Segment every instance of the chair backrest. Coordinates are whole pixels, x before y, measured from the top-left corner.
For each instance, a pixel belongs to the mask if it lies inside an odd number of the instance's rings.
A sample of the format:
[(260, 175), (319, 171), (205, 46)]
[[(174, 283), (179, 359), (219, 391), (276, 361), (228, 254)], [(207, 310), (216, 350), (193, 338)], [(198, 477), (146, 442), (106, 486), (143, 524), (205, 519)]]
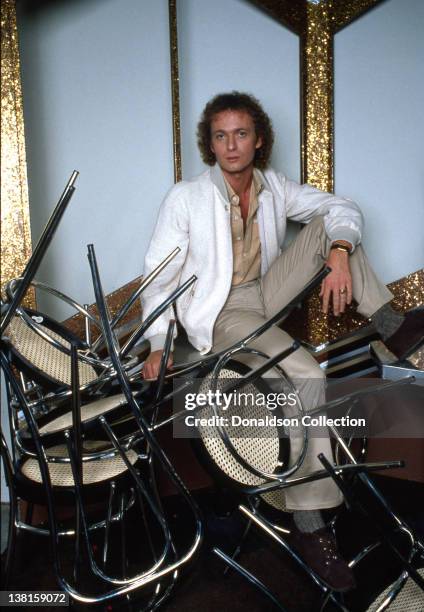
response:
[[(28, 315), (33, 319), (42, 332), (64, 348), (66, 352), (60, 349), (39, 333), (35, 327), (31, 327), (28, 323), (19, 313), (14, 316), (6, 329), (3, 337), (18, 367), (28, 374), (30, 378), (50, 387), (71, 386), (71, 362), (69, 353), (72, 341), (81, 346), (81, 341), (52, 319), (44, 314), (36, 311), (27, 311)], [(80, 360), (78, 365), (80, 382), (83, 388), (98, 378), (98, 373), (92, 365)]]
[[(276, 419), (281, 417), (280, 413), (268, 410), (266, 401), (271, 390), (263, 379), (259, 379), (228, 395), (233, 400), (225, 410), (217, 408), (218, 414), (226, 419), (223, 428), (236, 451), (253, 469), (266, 474), (271, 474), (281, 470), (288, 465), (289, 451), (289, 444), (283, 427), (278, 426)], [(245, 487), (262, 484), (267, 481), (245, 467), (240, 462), (231, 452), (220, 435), (215, 424), (211, 419), (214, 415), (213, 409), (209, 406), (197, 410), (195, 415), (208, 424), (198, 426), (201, 443), (196, 445), (209, 469), (213, 471), (218, 479), (230, 481), (232, 485)], [(209, 390), (222, 392), (230, 382), (241, 378), (249, 369), (241, 363), (231, 361), (221, 369), (215, 383), (213, 374), (208, 375), (198, 388), (198, 393), (207, 394)]]
[[(383, 609), (389, 612), (421, 612), (424, 608), (424, 591), (418, 586), (414, 580), (405, 574), (405, 575), (384, 589), (376, 598), (368, 608), (366, 612), (377, 612)], [(424, 579), (424, 567), (418, 570), (419, 575)], [(390, 598), (391, 602), (386, 607), (382, 608), (383, 603), (387, 604)]]

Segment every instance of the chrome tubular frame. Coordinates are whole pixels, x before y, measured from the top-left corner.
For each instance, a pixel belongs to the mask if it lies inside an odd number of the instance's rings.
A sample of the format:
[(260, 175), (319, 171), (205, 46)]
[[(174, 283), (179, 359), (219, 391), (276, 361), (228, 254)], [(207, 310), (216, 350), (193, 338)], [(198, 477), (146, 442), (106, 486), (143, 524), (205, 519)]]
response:
[[(193, 274), (187, 281), (178, 287), (156, 308), (134, 332), (119, 352), (119, 356), (121, 359), (126, 356), (155, 320), (170, 306), (175, 303), (178, 298), (198, 279)], [(88, 246), (92, 248), (92, 245)]]
[(26, 292), (34, 276), (55, 233), (68, 204), (75, 190), (74, 184), (78, 175), (78, 171), (74, 171), (71, 176), (53, 212), (50, 217), (36, 246), (26, 266), (20, 282), (15, 294), (0, 324), (0, 336), (2, 336), (9, 323)]
[[(36, 289), (49, 293), (60, 299), (82, 314), (86, 320), (88, 320), (101, 330), (101, 326), (99, 320), (89, 312), (87, 305), (83, 306), (69, 296), (58, 290), (42, 282), (33, 280), (29, 285), (32, 286)], [(5, 290), (12, 300), (16, 291), (15, 284), (21, 282), (22, 277), (10, 280)]]
[[(396, 526), (395, 531), (401, 531), (406, 534), (410, 541), (411, 545), (411, 549), (407, 559), (393, 543), (386, 532), (374, 518), (371, 514), (358, 500), (351, 492), (350, 487), (340, 477), (336, 470), (323, 455), (319, 455), (320, 460), (327, 472), (335, 482), (342, 492), (345, 498), (351, 507), (357, 509), (360, 514), (370, 520), (382, 540), (400, 561), (410, 577), (414, 580), (419, 587), (424, 591), (424, 580), (413, 566), (412, 562), (415, 556), (417, 556), (423, 559), (424, 545), (419, 538), (417, 538), (410, 526), (400, 517), (393, 511), (390, 505), (371, 479), (368, 474), (369, 470), (369, 464), (359, 465), (350, 450), (342, 439), (336, 427), (330, 425), (330, 429), (340, 442), (340, 446), (344, 451), (354, 467), (358, 468), (356, 476), (378, 501), (384, 510)], [(358, 560), (364, 557), (364, 551), (361, 551), (360, 556)]]
[[(161, 447), (153, 436), (147, 423), (142, 415), (140, 408), (133, 395), (127, 377), (120, 360), (120, 356), (117, 351), (114, 334), (109, 321), (93, 246), (89, 245), (88, 254), (97, 304), (102, 322), (105, 337), (112, 361), (119, 381), (138, 426), (142, 432), (152, 454), (170, 478), (191, 509), (195, 523), (195, 535), (189, 550), (179, 558), (170, 563), (166, 568), (159, 570), (153, 574), (142, 579), (142, 584), (148, 583), (166, 576), (174, 575), (176, 570), (192, 558), (200, 545), (202, 533), (202, 526), (198, 509), (190, 494)], [(190, 284), (195, 281), (189, 278)]]
[(271, 527), (268, 522), (258, 511), (253, 512), (241, 504), (238, 509), (250, 520), (281, 546), (304, 570), (321, 590), (325, 596), (329, 595), (329, 599), (343, 612), (349, 612), (345, 606), (341, 603), (328, 586), (324, 583), (320, 577), (316, 575), (294, 550), (287, 544), (285, 540), (278, 535)]
[(227, 555), (218, 548), (215, 547), (211, 550), (228, 565), (234, 569), (256, 587), (260, 589), (273, 603), (277, 608), (283, 612), (287, 612), (287, 609), (283, 607), (279, 601), (265, 585), (259, 580), (250, 572), (243, 567), (232, 558)]
[[(121, 319), (124, 317), (141, 294), (181, 250), (178, 246), (148, 275), (145, 279), (144, 279), (128, 300), (121, 308), (112, 320), (111, 325), (112, 329), (114, 329)], [(94, 343), (92, 349), (95, 351), (103, 340), (99, 337)]]
[[(51, 492), (51, 485), (46, 456), (42, 447), (36, 424), (18, 384), (9, 367), (3, 351), (0, 356), (2, 365), (9, 383), (22, 406), (24, 412), (29, 424), (38, 453), (40, 468), (46, 491), (49, 527), (48, 533), (52, 539), (54, 551), (53, 560), (55, 571), (60, 587), (67, 592), (77, 601), (84, 603), (96, 603), (100, 601), (105, 601), (128, 594), (144, 586), (160, 580), (171, 574), (172, 583), (175, 581), (175, 570), (192, 557), (200, 542), (200, 532), (197, 528), (195, 540), (187, 554), (170, 565), (163, 567), (163, 553), (157, 560), (153, 567), (144, 573), (127, 580), (116, 580), (106, 575), (94, 565), (93, 569), (98, 576), (108, 582), (117, 585), (114, 589), (100, 595), (92, 596), (78, 592), (63, 576), (57, 549), (59, 536), (63, 533), (58, 530), (54, 504)], [(88, 552), (90, 552), (88, 528), (84, 517), (80, 487), (81, 462), (78, 460), (73, 438), (69, 430), (65, 435), (68, 441), (71, 463), (77, 490), (77, 496), (82, 524), (82, 529)], [(78, 401), (74, 399), (77, 395), (78, 385), (76, 359), (76, 351), (73, 350), (73, 392), (74, 412), (78, 412)], [(103, 526), (107, 529), (107, 524), (111, 522), (112, 518), (109, 514)], [(78, 528), (64, 533), (68, 535), (78, 534)], [(170, 593), (170, 586), (161, 595), (160, 600)], [(14, 528), (22, 526), (17, 521), (13, 521)], [(38, 529), (25, 526), (30, 530), (39, 533)], [(160, 588), (156, 595), (151, 601), (159, 597)], [(74, 428), (74, 434), (78, 428)]]

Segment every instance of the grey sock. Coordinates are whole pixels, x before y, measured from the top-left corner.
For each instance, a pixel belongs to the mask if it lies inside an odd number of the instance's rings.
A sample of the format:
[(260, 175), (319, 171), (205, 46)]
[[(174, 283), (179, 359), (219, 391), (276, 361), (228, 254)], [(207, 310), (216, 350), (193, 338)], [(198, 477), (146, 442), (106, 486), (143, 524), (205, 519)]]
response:
[(293, 519), (295, 524), (299, 531), (306, 533), (311, 533), (326, 526), (325, 525), (320, 510), (299, 510), (293, 512)]
[(393, 334), (394, 334), (404, 321), (404, 315), (393, 310), (389, 303), (387, 303), (374, 313), (371, 318), (378, 332), (384, 341)]

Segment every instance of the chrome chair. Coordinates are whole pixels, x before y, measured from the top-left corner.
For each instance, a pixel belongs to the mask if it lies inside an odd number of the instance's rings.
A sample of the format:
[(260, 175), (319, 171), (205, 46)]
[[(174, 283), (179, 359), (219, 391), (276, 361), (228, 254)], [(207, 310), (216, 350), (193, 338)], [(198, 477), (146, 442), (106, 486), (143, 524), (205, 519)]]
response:
[[(366, 612), (379, 612), (386, 609), (390, 612), (418, 612), (423, 609), (424, 601), (424, 593), (422, 588), (409, 576), (408, 572), (402, 572), (401, 576), (380, 593), (368, 608)], [(424, 569), (420, 567), (417, 571), (420, 577), (424, 580)]]
[[(16, 540), (24, 530), (49, 537), (52, 548), (54, 569), (59, 587), (70, 595), (73, 601), (86, 605), (126, 598), (137, 598), (137, 604), (148, 610), (158, 607), (171, 592), (181, 567), (192, 558), (200, 543), (200, 524), (196, 507), (187, 491), (183, 489), (184, 500), (193, 518), (192, 541), (182, 553), (177, 550), (174, 537), (163, 510), (155, 479), (155, 468), (162, 460), (151, 453), (150, 444), (143, 435), (121, 440), (112, 429), (105, 414), (98, 417), (100, 427), (104, 430), (108, 443), (82, 436), (81, 429), (77, 350), (73, 343), (71, 349), (72, 373), (72, 423), (63, 432), (61, 444), (46, 445), (28, 403), (4, 353), (0, 353), (1, 363), (7, 383), (10, 411), (14, 404), (19, 404), (32, 437), (32, 451), (29, 442), (26, 449), (13, 442), (10, 451), (2, 434), (2, 458), (10, 494), (12, 514), (4, 575), (7, 581), (11, 574)], [(22, 500), (32, 503), (41, 503), (47, 507), (48, 519), (47, 528), (26, 523), (19, 514)], [(136, 550), (130, 550), (128, 533), (130, 524), (139, 545)], [(63, 505), (67, 510), (66, 520), (60, 517), (60, 509)], [(115, 562), (120, 559), (120, 568)], [(181, 488), (177, 478), (176, 486)]]
[[(331, 427), (346, 457), (354, 468), (349, 479), (342, 478), (342, 474), (323, 457), (319, 457), (327, 472), (333, 479), (342, 492), (350, 510), (358, 515), (369, 524), (376, 534), (377, 538), (361, 550), (351, 561), (349, 565), (354, 568), (366, 557), (379, 548), (383, 548), (402, 567), (402, 571), (396, 580), (382, 591), (368, 608), (366, 612), (382, 612), (383, 610), (409, 612), (424, 609), (424, 542), (417, 535), (412, 528), (393, 508), (369, 475), (370, 467), (368, 463), (360, 466), (348, 445), (342, 439), (335, 427)], [(371, 506), (363, 503), (354, 486), (363, 488), (373, 499), (375, 503)], [(415, 380), (410, 378), (384, 386), (388, 388), (397, 387), (401, 384), (409, 384)], [(400, 467), (404, 467), (404, 463), (400, 461)], [(389, 462), (385, 462), (388, 468)]]
[[(15, 312), (4, 330), (1, 340), (9, 362), (18, 370), (23, 392), (37, 419), (40, 418), (40, 435), (60, 433), (70, 425), (72, 416), (69, 405), (71, 393), (71, 361), (70, 357), (71, 343), (77, 347), (78, 372), (83, 402), (81, 417), (83, 424), (91, 426), (98, 415), (108, 413), (115, 418), (121, 418), (123, 414), (130, 414), (123, 394), (117, 393), (114, 369), (108, 356), (101, 358), (96, 352), (103, 340), (101, 333), (91, 342), (90, 324), (94, 324), (101, 331), (100, 322), (85, 308), (64, 294), (39, 283), (33, 282), (34, 287), (46, 289), (72, 306), (86, 317), (86, 340), (79, 339), (61, 324), (43, 313), (15, 306)], [(136, 343), (150, 324), (186, 290), (191, 286), (196, 278), (192, 277), (180, 287), (145, 321), (141, 323), (120, 351), (126, 370), (131, 373), (135, 394), (141, 394), (146, 386), (142, 384), (139, 373), (142, 361), (146, 352), (145, 348), (137, 349)], [(180, 250), (176, 248), (140, 285), (116, 315), (111, 324), (115, 327), (143, 291)], [(14, 296), (26, 279), (25, 275), (19, 282), (12, 281), (7, 288), (10, 301), (4, 305), (7, 317), (14, 302)], [(10, 423), (15, 434), (19, 426), (13, 418)]]
[[(199, 430), (203, 450), (202, 454), (207, 457), (213, 473), (221, 472), (220, 480), (231, 484), (243, 493), (247, 502), (240, 504), (239, 508), (248, 521), (242, 540), (231, 556), (214, 547), (214, 553), (258, 588), (275, 604), (284, 609), (282, 604), (257, 577), (252, 575), (235, 560), (240, 553), (242, 544), (251, 525), (259, 527), (265, 535), (271, 538), (303, 568), (321, 592), (321, 598), (317, 607), (321, 610), (330, 602), (341, 610), (348, 610), (341, 594), (334, 592), (328, 584), (308, 566), (290, 545), (289, 535), (290, 531), (282, 516), (276, 519), (275, 512), (269, 512), (269, 505), (284, 511), (284, 505), (281, 501), (284, 490), (289, 487), (326, 478), (330, 469), (332, 476), (336, 475), (338, 481), (356, 476), (360, 479), (365, 472), (394, 468), (402, 465), (401, 461), (362, 463), (357, 462), (348, 445), (334, 427), (333, 432), (339, 445), (346, 454), (349, 464), (333, 466), (326, 462), (325, 468), (304, 476), (297, 476), (295, 472), (301, 464), (306, 451), (307, 440), (295, 465), (290, 466), (281, 459), (281, 439), (277, 427), (267, 429), (266, 435), (251, 427), (246, 437), (240, 437), (240, 431), (230, 425), (213, 427), (200, 425)], [(247, 383), (254, 394), (262, 391), (260, 384), (255, 383), (258, 373), (254, 371), (241, 376), (236, 369), (228, 369), (230, 354), (223, 356), (220, 366), (215, 367), (212, 380), (206, 382), (204, 388), (220, 389), (228, 393), (237, 388), (245, 392)], [(366, 389), (335, 400), (309, 414), (319, 414), (324, 409), (330, 410), (345, 404), (350, 408), (352, 403), (370, 392)], [(351, 563), (353, 568), (379, 544), (377, 545), (361, 550)], [(378, 393), (412, 381), (411, 380), (380, 385), (372, 390)], [(252, 406), (247, 406), (246, 417), (257, 417), (260, 412), (253, 399)], [(203, 417), (217, 413), (217, 409), (212, 406), (208, 411), (205, 407), (199, 408), (199, 414)], [(240, 409), (237, 404), (233, 410), (240, 415)], [(334, 530), (336, 518), (329, 526)], [(228, 385), (228, 377), (236, 381)], [(232, 407), (225, 413), (232, 415)], [(289, 381), (284, 380), (286, 389)], [(267, 363), (272, 366), (272, 359)]]

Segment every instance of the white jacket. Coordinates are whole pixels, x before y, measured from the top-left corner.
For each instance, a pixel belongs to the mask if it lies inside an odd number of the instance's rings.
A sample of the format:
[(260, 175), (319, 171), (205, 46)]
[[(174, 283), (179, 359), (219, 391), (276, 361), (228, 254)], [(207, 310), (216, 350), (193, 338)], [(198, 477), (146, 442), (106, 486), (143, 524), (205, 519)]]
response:
[[(227, 299), (232, 283), (233, 261), (229, 203), (226, 188), (221, 170), (217, 164), (205, 172), (189, 181), (182, 181), (173, 186), (162, 203), (153, 235), (145, 258), (144, 275), (148, 275), (166, 256), (178, 246), (182, 250), (141, 295), (144, 319), (178, 286), (194, 274), (198, 277), (196, 282), (177, 302), (177, 315), (187, 334), (192, 345), (204, 355), (211, 350), (214, 324)], [(308, 185), (300, 185), (272, 169), (259, 173), (264, 187), (258, 196), (258, 223), (261, 246), (261, 271), (262, 277), (280, 253), (286, 230), (287, 219), (307, 223), (316, 215), (323, 215), (327, 234), (331, 240), (347, 240), (354, 246), (361, 241), (363, 219), (360, 209), (353, 201), (328, 194)], [(151, 341), (152, 350), (162, 349), (170, 318), (174, 315), (170, 307), (151, 326), (144, 335)]]

